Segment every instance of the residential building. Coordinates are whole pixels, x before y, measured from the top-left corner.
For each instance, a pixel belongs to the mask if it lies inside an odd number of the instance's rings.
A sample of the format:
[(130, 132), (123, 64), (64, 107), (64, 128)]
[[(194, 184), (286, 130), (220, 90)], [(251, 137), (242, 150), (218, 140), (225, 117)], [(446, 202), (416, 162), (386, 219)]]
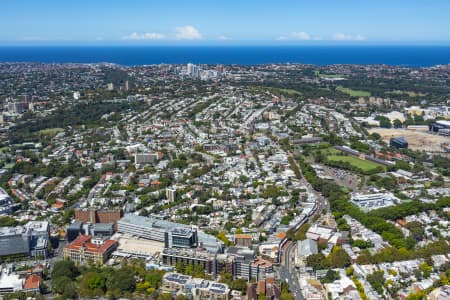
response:
[(181, 262), (186, 265), (201, 265), (205, 272), (209, 274), (216, 274), (216, 264), (215, 257), (206, 251), (199, 251), (191, 249), (175, 249), (165, 248), (161, 254), (161, 260), (164, 265), (176, 266), (177, 262)]
[(193, 277), (175, 273), (166, 273), (163, 278), (161, 288), (163, 291), (168, 292), (174, 294), (180, 293), (185, 295), (194, 299), (203, 299), (226, 300), (230, 299), (230, 288), (225, 284), (198, 278), (191, 278)]

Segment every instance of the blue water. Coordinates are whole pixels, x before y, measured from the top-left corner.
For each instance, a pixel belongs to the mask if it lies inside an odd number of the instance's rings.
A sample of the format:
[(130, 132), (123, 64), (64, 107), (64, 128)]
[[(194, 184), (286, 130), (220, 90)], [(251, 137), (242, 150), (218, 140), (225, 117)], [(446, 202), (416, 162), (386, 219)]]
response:
[(107, 62), (130, 66), (135, 65), (168, 63), (175, 64), (195, 63), (200, 64), (230, 64), (251, 65), (273, 63), (299, 63), (323, 65), (334, 64), (379, 64), (413, 66), (428, 66), (450, 63), (450, 46), (1, 46), (0, 51), (0, 62), (86, 63)]

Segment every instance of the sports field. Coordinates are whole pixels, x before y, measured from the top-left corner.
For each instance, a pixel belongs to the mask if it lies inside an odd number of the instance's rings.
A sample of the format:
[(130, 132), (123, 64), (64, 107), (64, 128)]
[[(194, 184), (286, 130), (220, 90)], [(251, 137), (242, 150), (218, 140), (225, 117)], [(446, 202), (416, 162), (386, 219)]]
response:
[(53, 136), (59, 133), (64, 131), (64, 129), (60, 128), (47, 128), (49, 129), (44, 129), (39, 131), (40, 134), (44, 135), (48, 135)]
[(331, 155), (326, 157), (330, 161), (338, 161), (347, 162), (353, 166), (360, 169), (365, 172), (368, 171), (368, 172), (373, 170), (376, 168), (382, 166), (374, 162), (366, 160), (363, 160), (353, 156), (352, 156)]
[(343, 86), (339, 86), (338, 85), (337, 90), (343, 93), (345, 93), (353, 97), (367, 97), (371, 96), (370, 92), (358, 90), (354, 90), (349, 88), (341, 87)]

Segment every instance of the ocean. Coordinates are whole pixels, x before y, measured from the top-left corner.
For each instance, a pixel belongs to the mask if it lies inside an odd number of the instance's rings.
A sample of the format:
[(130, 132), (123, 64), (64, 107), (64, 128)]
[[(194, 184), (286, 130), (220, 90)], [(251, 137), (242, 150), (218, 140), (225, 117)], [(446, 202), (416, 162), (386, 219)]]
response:
[(275, 63), (299, 63), (320, 65), (339, 64), (380, 64), (419, 67), (450, 63), (450, 46), (365, 46), (361, 45), (315, 46), (309, 46), (0, 46), (0, 62), (34, 62), (57, 63), (89, 63), (108, 62), (127, 66), (168, 63), (173, 64), (184, 64), (188, 63), (203, 64), (228, 64), (253, 65)]

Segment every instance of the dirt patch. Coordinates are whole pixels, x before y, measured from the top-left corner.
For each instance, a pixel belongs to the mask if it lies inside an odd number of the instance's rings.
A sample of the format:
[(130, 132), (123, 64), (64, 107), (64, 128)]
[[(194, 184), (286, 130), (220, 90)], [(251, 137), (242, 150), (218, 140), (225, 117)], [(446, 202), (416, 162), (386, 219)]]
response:
[(391, 137), (404, 137), (407, 141), (409, 145), (408, 149), (415, 150), (423, 150), (429, 152), (445, 152), (441, 146), (441, 144), (446, 143), (450, 143), (450, 137), (438, 135), (430, 133), (424, 131), (420, 131), (407, 129), (398, 129), (376, 128), (372, 128), (367, 131), (371, 133), (375, 132), (381, 135), (382, 140), (388, 144)]

